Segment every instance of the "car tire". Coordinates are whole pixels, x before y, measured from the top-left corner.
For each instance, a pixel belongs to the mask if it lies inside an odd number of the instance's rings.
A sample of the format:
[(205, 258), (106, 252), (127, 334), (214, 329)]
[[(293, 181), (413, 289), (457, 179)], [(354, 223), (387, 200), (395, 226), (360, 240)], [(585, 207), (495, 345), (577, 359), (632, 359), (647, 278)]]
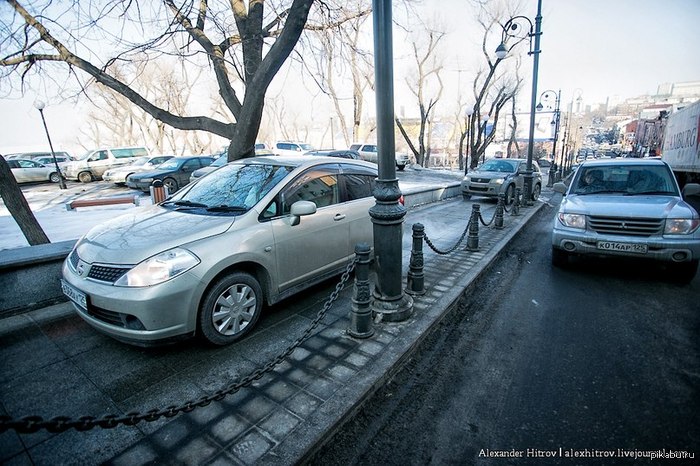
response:
[(466, 193), (462, 193), (463, 199), (466, 200), (470, 200), (472, 196), (471, 194)]
[(515, 192), (515, 186), (512, 184), (507, 187), (505, 194), (505, 203), (506, 205), (510, 205), (514, 202)]
[(54, 183), (58, 183), (61, 181), (61, 177), (58, 173), (54, 172), (50, 174), (49, 178), (50, 182)]
[(694, 260), (692, 261), (679, 263), (677, 264), (672, 264), (671, 275), (673, 281), (682, 284), (687, 284), (691, 282), (697, 273), (699, 260)]
[(166, 178), (163, 180), (163, 184), (167, 189), (169, 194), (175, 193), (178, 189), (178, 184), (176, 180), (172, 178)]
[(88, 172), (82, 172), (78, 174), (78, 180), (83, 183), (88, 183), (93, 181), (92, 173)]
[(397, 167), (399, 171), (403, 171), (405, 169), (405, 165), (397, 165)]
[(563, 268), (568, 266), (569, 260), (569, 253), (561, 249), (556, 248), (552, 248), (551, 252), (552, 256), (552, 265), (556, 267)]
[(534, 188), (533, 186), (533, 191), (531, 197), (533, 201), (537, 201), (541, 193), (541, 185), (539, 184), (535, 184)]
[(198, 326), (202, 337), (211, 344), (219, 346), (227, 345), (240, 339), (252, 330), (261, 314), (263, 301), (262, 288), (256, 279), (249, 274), (241, 272), (235, 272), (224, 276), (214, 283), (207, 292), (200, 307), (198, 318)]

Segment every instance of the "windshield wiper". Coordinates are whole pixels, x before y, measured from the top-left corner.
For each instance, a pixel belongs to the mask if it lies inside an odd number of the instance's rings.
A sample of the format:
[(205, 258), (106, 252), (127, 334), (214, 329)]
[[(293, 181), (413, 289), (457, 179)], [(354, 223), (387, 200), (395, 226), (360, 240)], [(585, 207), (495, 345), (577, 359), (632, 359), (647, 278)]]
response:
[(174, 205), (182, 207), (201, 207), (205, 208), (209, 207), (206, 204), (184, 200), (179, 200), (177, 201), (169, 201), (164, 203), (163, 205)]
[(244, 212), (249, 210), (246, 206), (241, 206), (217, 205), (219, 206), (215, 206), (207, 207), (207, 211), (214, 212)]
[(631, 191), (626, 193), (626, 195), (647, 195), (649, 194), (654, 195), (673, 195), (674, 193), (664, 190), (651, 190), (647, 191)]

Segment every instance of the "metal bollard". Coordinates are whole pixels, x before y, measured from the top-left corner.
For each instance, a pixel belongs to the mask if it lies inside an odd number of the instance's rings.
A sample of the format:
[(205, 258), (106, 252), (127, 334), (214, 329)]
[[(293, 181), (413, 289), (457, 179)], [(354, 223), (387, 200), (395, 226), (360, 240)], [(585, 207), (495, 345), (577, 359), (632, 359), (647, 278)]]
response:
[(494, 225), (496, 229), (504, 229), (504, 212), (505, 196), (502, 192), (498, 197), (495, 215)]
[(164, 183), (160, 180), (154, 180), (150, 188), (150, 193), (153, 204), (157, 204), (164, 201), (169, 195), (167, 187), (162, 184)]
[(424, 280), (424, 274), (423, 270), (424, 264), (424, 259), (422, 247), (424, 239), (424, 224), (417, 223), (412, 226), (413, 240), (408, 272), (407, 279), (407, 286), (406, 293), (413, 295), (425, 295)]
[(353, 290), (352, 307), (348, 332), (351, 336), (358, 338), (368, 338), (373, 335), (372, 320), (371, 297), (369, 275), (369, 269), (370, 261), (369, 257), (371, 249), (367, 243), (360, 243), (355, 246), (355, 253), (357, 258), (357, 262), (355, 268), (355, 280)]
[(479, 248), (479, 240), (478, 236), (479, 232), (480, 210), (480, 204), (476, 203), (472, 205), (472, 211), (470, 220), (468, 228), (467, 247), (466, 249), (470, 251), (477, 251)]
[(520, 188), (516, 188), (515, 193), (515, 195), (513, 203), (511, 210), (511, 215), (514, 216), (520, 215), (520, 204), (521, 190)]

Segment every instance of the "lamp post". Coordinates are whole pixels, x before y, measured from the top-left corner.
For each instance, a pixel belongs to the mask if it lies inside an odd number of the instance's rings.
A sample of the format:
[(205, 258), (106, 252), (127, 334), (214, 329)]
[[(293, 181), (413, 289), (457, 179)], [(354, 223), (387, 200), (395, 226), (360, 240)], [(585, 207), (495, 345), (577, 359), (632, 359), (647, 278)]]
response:
[(472, 116), (474, 112), (473, 107), (468, 107), (465, 113), (466, 117), (467, 144), (467, 146), (464, 169), (465, 176), (468, 172), (470, 161), (470, 157), (472, 149), (471, 145), (472, 143)]
[(544, 108), (542, 101), (546, 102), (551, 100), (553, 95), (555, 100), (554, 107), (554, 112), (553, 119), (551, 123), (554, 128), (553, 139), (552, 159), (549, 172), (547, 186), (552, 188), (556, 174), (556, 168), (555, 166), (557, 158), (556, 150), (560, 121), (560, 106), (561, 90), (555, 93), (553, 90), (545, 90), (540, 96), (541, 102), (536, 106), (537, 110), (541, 110)]
[[(533, 66), (532, 92), (531, 96), (530, 119), (526, 172), (524, 177), (523, 200), (524, 205), (532, 205), (532, 201), (531, 197), (533, 177), (532, 161), (533, 157), (534, 145), (535, 116), (537, 101), (538, 68), (539, 63), (541, 28), (542, 17), (541, 12), (542, 0), (538, 0), (537, 9), (537, 13), (535, 18), (534, 33), (532, 23), (527, 17), (521, 16), (517, 16), (510, 19), (503, 27), (502, 39), (501, 43), (496, 50), (496, 56), (503, 59), (515, 44), (508, 49), (506, 46), (507, 39), (514, 37), (519, 39), (516, 44), (527, 38), (530, 40), (530, 49), (527, 55), (534, 55)], [(524, 23), (525, 20), (529, 26), (529, 32), (524, 36), (519, 35), (519, 31)], [(534, 49), (532, 41), (534, 36)]]
[(373, 225), (375, 264), (377, 279), (372, 307), (375, 314), (381, 315), (383, 320), (395, 322), (408, 319), (413, 311), (413, 299), (404, 292), (402, 285), (402, 225), (407, 211), (399, 202), (401, 193), (396, 176), (395, 157), (394, 118), (392, 19), (392, 0), (373, 0), (373, 22), (377, 125), (378, 165), (378, 176), (373, 193), (376, 201), (369, 211)]
[[(487, 133), (486, 133), (488, 121), (489, 121), (489, 116), (488, 114), (482, 117), (483, 126), (481, 128), (481, 133), (484, 140), (485, 141), (487, 137)], [(484, 145), (484, 151), (482, 155), (482, 165), (485, 161), (485, 159), (486, 145)]]
[(57, 161), (47, 125), (44, 116), (43, 111), (45, 107), (45, 103), (42, 101), (36, 101), (34, 105), (39, 110), (43, 124), (47, 137), (55, 166), (59, 179), (59, 185), (60, 189), (66, 189), (66, 185), (61, 171)]

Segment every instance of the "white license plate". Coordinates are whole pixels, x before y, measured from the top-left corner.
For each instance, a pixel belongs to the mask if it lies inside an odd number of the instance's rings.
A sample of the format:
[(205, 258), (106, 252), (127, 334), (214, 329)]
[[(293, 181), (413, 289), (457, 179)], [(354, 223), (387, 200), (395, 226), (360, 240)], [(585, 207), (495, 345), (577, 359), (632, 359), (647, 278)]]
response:
[(648, 246), (644, 244), (622, 243), (605, 241), (598, 241), (597, 244), (597, 248), (601, 250), (615, 251), (637, 253), (642, 254), (646, 254), (648, 250)]
[(87, 298), (86, 294), (78, 290), (66, 282), (61, 279), (61, 285), (63, 293), (70, 299), (79, 306), (84, 309), (87, 309)]

